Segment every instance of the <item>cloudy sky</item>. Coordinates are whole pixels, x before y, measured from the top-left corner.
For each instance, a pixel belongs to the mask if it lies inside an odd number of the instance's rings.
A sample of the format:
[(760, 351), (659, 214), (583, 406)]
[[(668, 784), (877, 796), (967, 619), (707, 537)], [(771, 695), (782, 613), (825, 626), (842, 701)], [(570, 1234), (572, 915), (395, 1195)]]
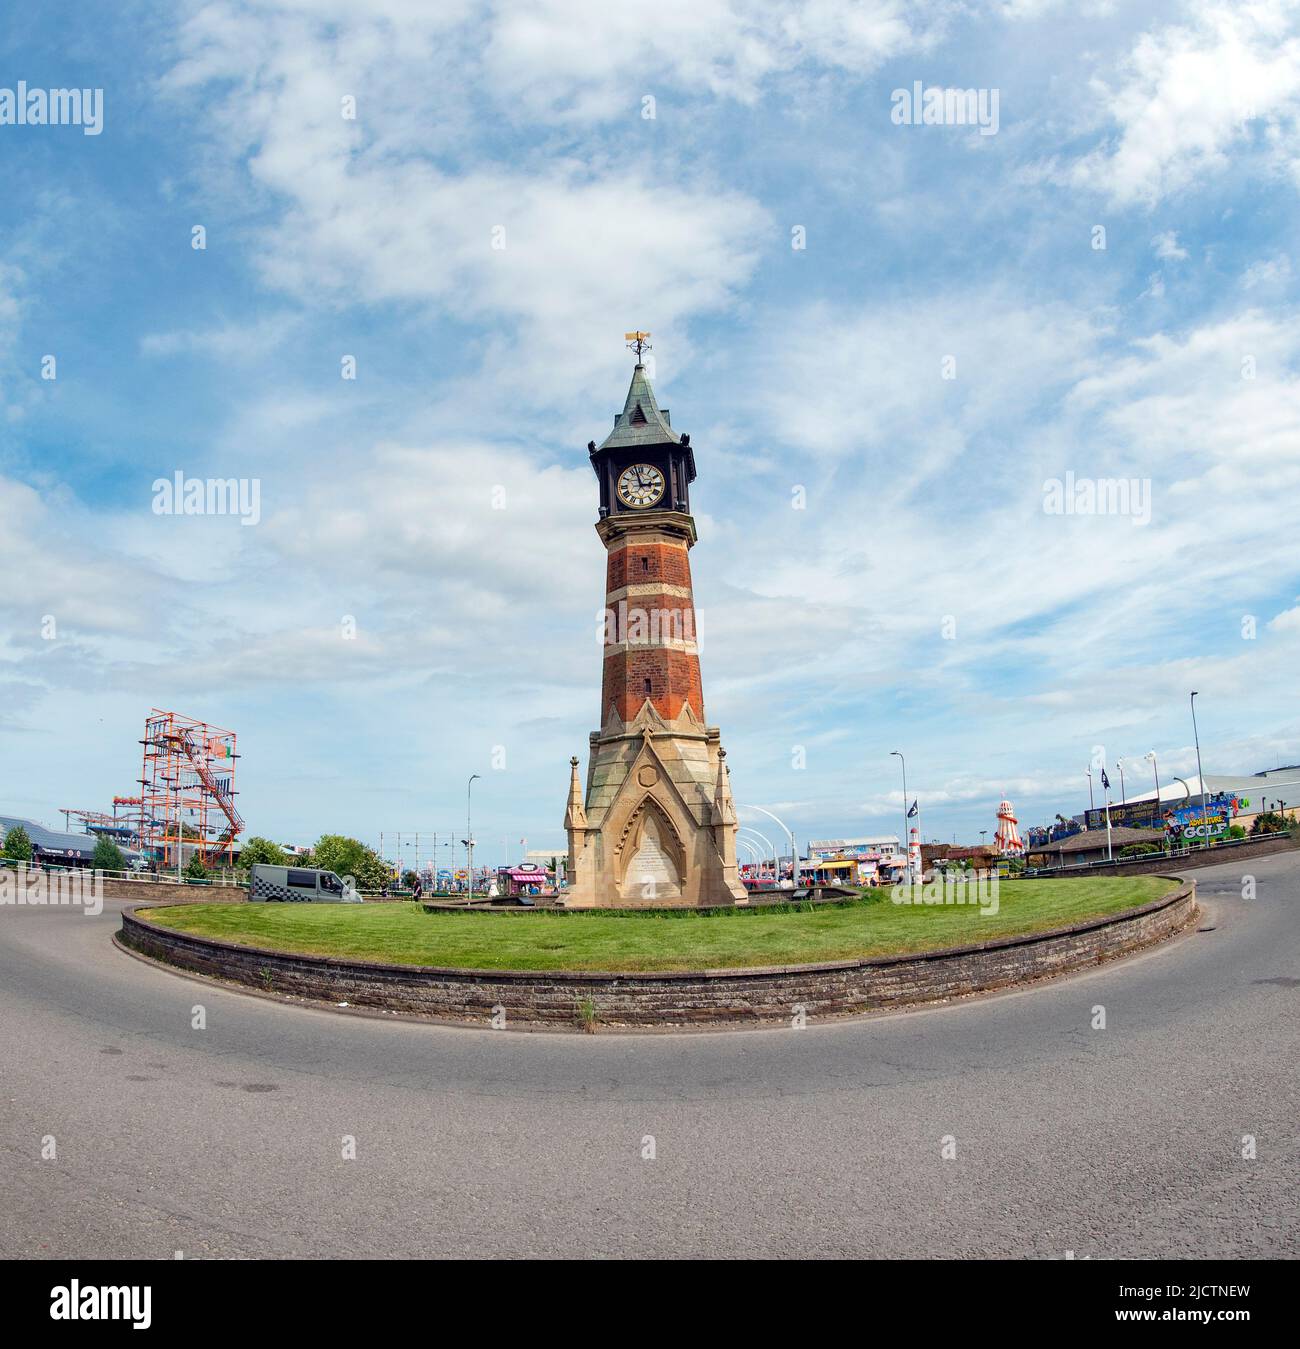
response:
[[(901, 748), (929, 838), (973, 840), (1008, 793), (1026, 824), (1085, 807), (1087, 763), (1159, 753), (1162, 776), (1195, 770), (1187, 692), (1196, 687), (1206, 771), (1249, 772), (1299, 760), (1300, 330), (1295, 253), (1300, 164), (1300, 21), (1295, 4), (675, 0), (458, 3), (454, 0), (218, 0), (12, 7), (0, 33), (0, 87), (103, 89), (103, 129), (0, 124), (0, 808), (52, 824), (134, 789), (147, 709), (171, 708), (238, 731), (240, 804), (252, 832), (308, 842), (322, 832), (463, 834), (466, 778), (475, 771), (475, 830), (489, 855), (561, 843), (568, 764), (598, 720), (603, 557), (586, 446), (621, 408), (632, 366), (623, 330), (651, 329), (657, 394), (697, 451), (695, 574), (707, 719), (722, 727), (738, 801), (773, 808), (804, 838), (899, 831)], [(261, 519), (155, 514), (153, 483), (176, 475), (257, 480)], [(998, 127), (899, 124), (895, 94), (916, 84), (997, 93)], [(1053, 514), (1049, 486), (1134, 482), (1128, 512)]]

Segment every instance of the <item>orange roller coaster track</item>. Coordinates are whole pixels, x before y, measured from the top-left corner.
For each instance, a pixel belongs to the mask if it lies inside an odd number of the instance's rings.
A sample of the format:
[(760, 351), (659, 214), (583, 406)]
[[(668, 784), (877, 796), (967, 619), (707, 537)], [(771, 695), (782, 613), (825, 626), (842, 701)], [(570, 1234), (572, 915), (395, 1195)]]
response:
[(146, 721), (140, 796), (141, 846), (165, 862), (177, 862), (177, 844), (188, 844), (202, 856), (204, 863), (233, 862), (234, 842), (245, 825), (235, 805), (236, 733), (172, 712), (152, 709)]

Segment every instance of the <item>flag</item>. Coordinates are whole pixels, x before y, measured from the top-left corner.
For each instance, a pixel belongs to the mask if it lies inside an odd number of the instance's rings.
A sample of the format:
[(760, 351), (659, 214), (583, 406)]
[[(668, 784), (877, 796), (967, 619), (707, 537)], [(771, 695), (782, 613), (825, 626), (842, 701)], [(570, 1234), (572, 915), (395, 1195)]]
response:
[(1104, 766), (1101, 771), (1101, 783), (1104, 789), (1108, 791), (1110, 788), (1110, 782), (1105, 771)]
[(912, 818), (918, 814), (918, 803), (915, 799), (907, 812), (907, 818)]

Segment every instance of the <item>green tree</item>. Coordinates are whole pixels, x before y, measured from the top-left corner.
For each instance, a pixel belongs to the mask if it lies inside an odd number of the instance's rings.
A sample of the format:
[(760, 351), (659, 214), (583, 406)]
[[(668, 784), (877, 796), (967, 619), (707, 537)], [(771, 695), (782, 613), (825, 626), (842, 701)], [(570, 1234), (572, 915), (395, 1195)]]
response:
[(242, 869), (257, 864), (264, 864), (282, 866), (289, 864), (289, 859), (278, 845), (262, 836), (252, 836), (242, 846), (239, 858), (239, 864)]
[(331, 871), (340, 877), (352, 876), (359, 890), (366, 892), (380, 891), (392, 878), (391, 869), (369, 848), (357, 840), (345, 836), (325, 835), (320, 838), (312, 850), (314, 868)]
[(101, 836), (97, 839), (92, 855), (91, 864), (93, 869), (105, 871), (122, 871), (126, 869), (125, 858), (120, 850), (111, 839), (105, 836)]
[(200, 853), (196, 850), (191, 856), (183, 871), (183, 875), (189, 880), (207, 880), (208, 872), (204, 864)]
[(11, 828), (5, 836), (2, 853), (4, 858), (13, 861), (30, 863), (33, 858), (33, 847), (29, 836), (24, 828), (20, 824)]

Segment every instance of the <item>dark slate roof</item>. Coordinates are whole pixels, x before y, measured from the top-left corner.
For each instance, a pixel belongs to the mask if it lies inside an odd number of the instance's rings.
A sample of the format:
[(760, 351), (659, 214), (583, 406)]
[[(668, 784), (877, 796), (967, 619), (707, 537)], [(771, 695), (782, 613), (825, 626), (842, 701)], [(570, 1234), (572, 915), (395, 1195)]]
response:
[[(1029, 848), (1029, 852), (1044, 853), (1086, 851), (1105, 848), (1107, 844), (1107, 830), (1103, 828), (1083, 831), (1054, 842)], [(1110, 831), (1112, 847), (1116, 850), (1129, 844), (1149, 842), (1159, 844), (1164, 842), (1164, 831), (1114, 825)]]
[(51, 830), (31, 820), (0, 815), (0, 834), (7, 834), (12, 827), (21, 826), (26, 832), (36, 848), (64, 853), (74, 852), (88, 857), (92, 854), (97, 840), (91, 835)]
[(670, 427), (667, 410), (661, 411), (643, 365), (639, 363), (635, 366), (623, 412), (616, 419), (614, 429), (598, 448), (637, 447), (679, 442), (680, 438)]

